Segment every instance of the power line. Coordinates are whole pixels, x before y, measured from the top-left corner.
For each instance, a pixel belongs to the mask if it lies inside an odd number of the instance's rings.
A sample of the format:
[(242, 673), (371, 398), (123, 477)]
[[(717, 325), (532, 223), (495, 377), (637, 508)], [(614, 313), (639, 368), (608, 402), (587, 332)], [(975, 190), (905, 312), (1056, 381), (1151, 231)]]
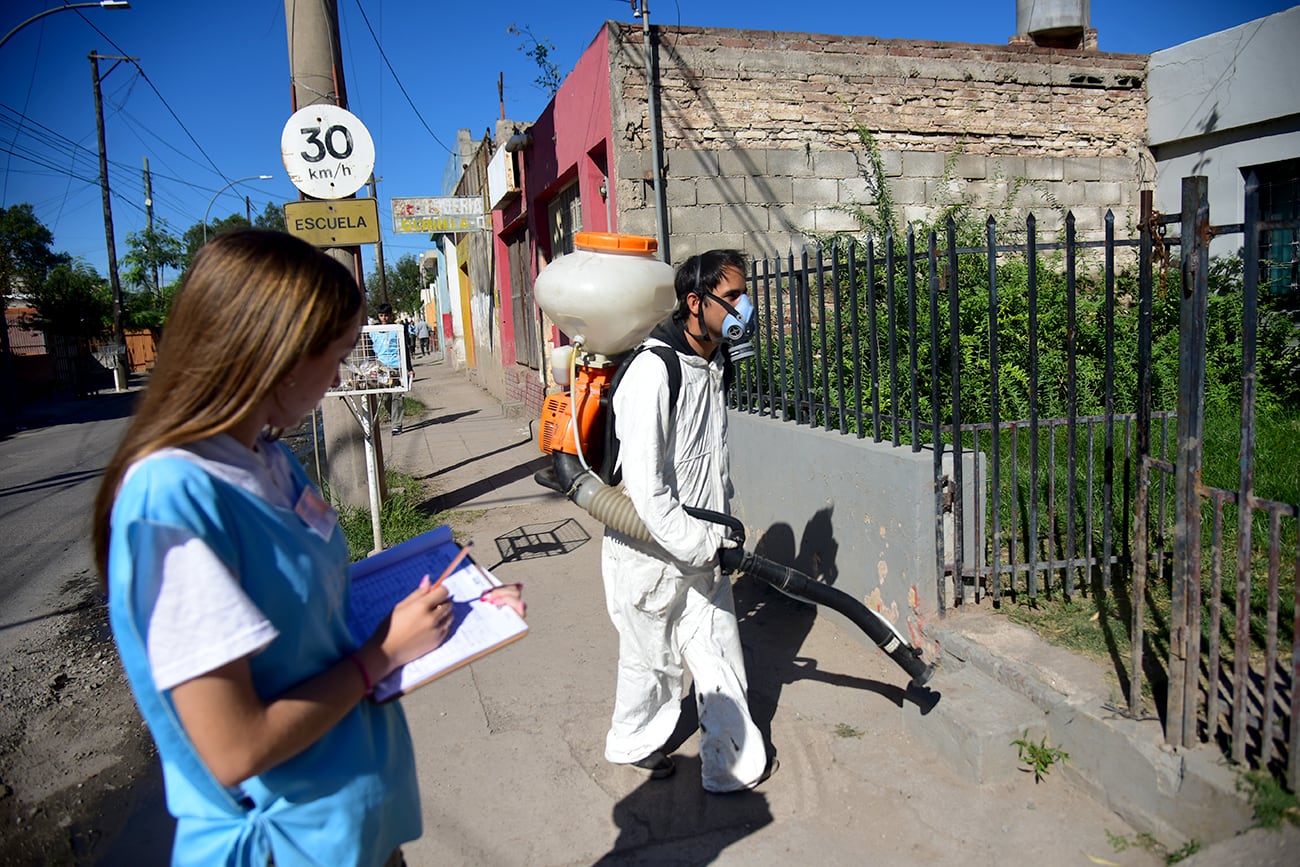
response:
[(380, 44), (379, 40), (364, 11), (359, 0), (355, 0), (357, 7), (382, 59), (393, 77), (396, 84), (418, 119), (435, 142), (450, 153), (455, 154), (456, 152), (446, 145), (432, 130), (415, 105)]
[[(34, 140), (37, 146), (43, 149), (56, 151), (65, 155), (71, 160), (82, 158), (93, 165), (92, 170), (97, 174), (94, 183), (97, 183), (98, 158), (95, 152), (34, 119), (22, 114), (4, 103), (0, 103), (0, 125), (10, 124)], [(201, 193), (212, 194), (219, 190), (220, 186), (209, 186), (163, 172), (153, 171), (153, 176), (185, 186)], [(110, 159), (110, 166), (129, 173), (137, 171), (136, 165)], [(128, 114), (123, 113), (124, 117), (143, 128), (145, 127)], [(21, 154), (16, 150), (11, 150), (16, 157), (31, 152), (26, 150)], [(30, 127), (39, 128), (40, 135), (34, 134)], [(10, 112), (17, 120), (6, 116), (4, 112)], [(16, 139), (11, 148), (19, 147)], [(180, 155), (185, 156), (183, 152), (177, 151)]]
[[(138, 71), (140, 76), (154, 93), (181, 129), (207, 161), (214, 171), (224, 180), (230, 181), (212, 159), (176, 113), (146, 73), (138, 60), (129, 60)], [(77, 14), (115, 49), (123, 56), (127, 53), (101, 30), (86, 16), (78, 9)]]

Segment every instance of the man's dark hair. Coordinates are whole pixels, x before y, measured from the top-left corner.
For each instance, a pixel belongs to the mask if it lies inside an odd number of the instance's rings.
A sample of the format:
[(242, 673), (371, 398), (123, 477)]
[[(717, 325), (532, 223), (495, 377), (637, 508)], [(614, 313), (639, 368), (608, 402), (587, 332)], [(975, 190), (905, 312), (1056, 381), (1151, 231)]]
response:
[(390, 303), (381, 303), (376, 309), (376, 314), (392, 315), (394, 311)]
[(678, 305), (673, 317), (680, 320), (685, 319), (687, 312), (685, 297), (690, 294), (707, 294), (712, 292), (724, 278), (724, 271), (729, 267), (735, 267), (744, 277), (748, 277), (748, 258), (742, 251), (731, 249), (718, 249), (708, 251), (689, 258), (678, 267), (675, 277), (675, 289)]

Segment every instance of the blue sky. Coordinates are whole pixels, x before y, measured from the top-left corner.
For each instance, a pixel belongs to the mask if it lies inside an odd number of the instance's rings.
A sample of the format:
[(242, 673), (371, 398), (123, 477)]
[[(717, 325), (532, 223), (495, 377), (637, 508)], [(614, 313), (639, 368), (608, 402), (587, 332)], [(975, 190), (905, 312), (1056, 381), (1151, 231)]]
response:
[[(107, 257), (100, 189), (90, 54), (131, 56), (139, 65), (100, 61), (117, 257), (126, 253), (126, 235), (146, 226), (142, 161), (150, 161), (154, 215), (178, 234), (201, 220), (211, 205), (211, 219), (243, 212), (246, 194), (254, 213), (299, 198), (281, 161), (278, 143), (291, 111), (285, 5), (281, 0), (132, 0), (130, 10), (79, 9), (51, 14), (17, 31), (0, 50), (0, 207), (29, 202), (55, 235), (55, 249), (79, 257), (106, 274)], [(608, 19), (635, 22), (628, 0), (562, 0), (546, 4), (501, 0), (490, 3), (437, 3), (427, 0), (337, 0), (349, 107), (375, 138), (379, 204), (386, 262), (429, 248), (424, 236), (391, 233), (390, 197), (437, 195), (460, 127), (479, 139), (501, 114), (497, 75), (504, 76), (504, 112), (511, 120), (532, 121), (550, 98), (535, 82), (538, 67), (521, 50), (527, 40), (508, 31), (512, 23), (555, 47), (551, 57), (564, 75)], [(852, 0), (719, 2), (715, 0), (650, 0), (651, 23), (795, 31), (1002, 44), (1016, 31), (1016, 0), (929, 0), (921, 4)], [(1091, 0), (1091, 19), (1103, 51), (1146, 53), (1168, 48), (1295, 5), (1261, 0)], [(59, 0), (4, 0), (0, 28), (4, 33)], [(229, 181), (265, 173), (272, 180), (246, 182), (217, 194)], [(362, 252), (367, 269), (373, 268), (373, 246)]]

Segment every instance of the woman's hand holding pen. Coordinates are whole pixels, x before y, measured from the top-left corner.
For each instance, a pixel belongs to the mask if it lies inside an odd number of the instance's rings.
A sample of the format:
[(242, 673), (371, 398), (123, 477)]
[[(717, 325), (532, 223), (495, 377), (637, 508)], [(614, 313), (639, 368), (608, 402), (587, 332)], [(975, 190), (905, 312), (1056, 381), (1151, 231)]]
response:
[(378, 650), (384, 654), (386, 667), (375, 681), (385, 676), (393, 670), (439, 646), (447, 639), (452, 623), (452, 602), (448, 590), (441, 585), (457, 569), (469, 553), (469, 544), (461, 547), (436, 580), (431, 582), (429, 574), (425, 575), (416, 589), (408, 597), (397, 603), (389, 617), (376, 631), (363, 651), (379, 640)]
[(501, 585), (485, 592), (479, 597), (479, 601), (489, 602), (499, 607), (508, 605), (512, 608), (522, 617), (526, 617), (526, 604), (522, 599), (523, 583), (514, 583)]
[(362, 649), (361, 656), (374, 683), (395, 669), (439, 646), (446, 640), (453, 622), (453, 606), (447, 589), (440, 580), (435, 583), (426, 575), (417, 588), (395, 606), (392, 612)]

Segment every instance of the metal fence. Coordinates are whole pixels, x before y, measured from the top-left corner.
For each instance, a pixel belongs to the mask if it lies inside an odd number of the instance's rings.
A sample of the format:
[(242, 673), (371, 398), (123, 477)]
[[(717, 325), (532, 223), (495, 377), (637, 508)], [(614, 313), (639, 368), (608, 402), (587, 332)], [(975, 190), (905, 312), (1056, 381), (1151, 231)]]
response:
[[(1201, 482), (1197, 435), (1204, 412), (1204, 329), (1197, 345), (1193, 304), (1198, 279), (1204, 282), (1208, 225), (1156, 215), (1146, 192), (1135, 237), (1117, 240), (1111, 213), (1099, 240), (1079, 241), (1069, 214), (1061, 240), (1041, 243), (1033, 216), (1007, 232), (990, 219), (975, 228), (948, 220), (942, 230), (838, 244), (754, 262), (749, 281), (759, 321), (755, 358), (740, 365), (732, 393), (733, 409), (934, 454), (937, 608), (982, 599), (1093, 598), (1132, 716), (1159, 713), (1171, 744), (1217, 739), (1234, 761), (1268, 769), (1296, 788), (1296, 661), (1300, 603), (1284, 604), (1283, 591), (1300, 583), (1282, 573), (1283, 550), (1294, 550), (1296, 505), (1260, 498), (1251, 490), (1254, 360), (1242, 348), (1242, 470), (1239, 491), (1212, 488)], [(961, 540), (966, 521), (975, 524), (975, 562), (965, 562), (960, 544), (944, 553), (944, 519)], [(1171, 251), (1184, 245), (1165, 230), (1176, 221), (1199, 242), (1175, 272)], [(1257, 278), (1246, 255), (1243, 325), (1249, 330)], [(1265, 544), (1251, 544), (1252, 512), (1266, 514)], [(1223, 567), (1225, 547), (1237, 549), (1235, 591)], [(963, 455), (975, 455), (975, 479), (963, 479)], [(974, 490), (974, 515), (963, 514), (962, 490)], [(1224, 593), (1236, 599), (1225, 615)]]
[[(1205, 177), (1183, 179), (1181, 213), (1152, 221), (1159, 228), (1179, 226), (1181, 281), (1177, 447), (1171, 460), (1144, 450), (1141, 474), (1160, 474), (1158, 509), (1150, 507), (1157, 488), (1140, 484), (1134, 539), (1139, 552), (1134, 575), (1135, 622), (1141, 623), (1149, 586), (1169, 586), (1166, 740), (1175, 745), (1215, 742), (1239, 765), (1264, 769), (1297, 790), (1300, 770), (1300, 644), (1300, 506), (1263, 495), (1257, 480), (1260, 364), (1256, 348), (1260, 332), (1261, 263), (1273, 274), (1296, 274), (1295, 240), (1300, 221), (1263, 219), (1260, 206), (1261, 188), (1253, 173), (1247, 178), (1243, 224), (1212, 225)], [(1240, 359), (1235, 478), (1218, 485), (1206, 482), (1207, 357), (1211, 292), (1209, 247), (1212, 237), (1241, 236), (1244, 250), (1239, 316)], [(1135, 708), (1147, 670), (1142, 655), (1152, 644), (1134, 641), (1129, 706)], [(1298, 471), (1292, 430), (1283, 449), (1282, 475), (1293, 485)], [(1280, 237), (1292, 239), (1288, 263), (1269, 262)], [(1166, 513), (1165, 489), (1171, 476), (1175, 487), (1170, 515)], [(1283, 484), (1282, 494), (1296, 501), (1295, 489)], [(1283, 566), (1284, 550), (1293, 562)]]
[[(1068, 215), (1062, 243), (1040, 243), (1032, 215), (1014, 243), (998, 243), (996, 223), (990, 219), (982, 228), (984, 245), (962, 245), (955, 220), (946, 223), (942, 248), (937, 233), (927, 232), (921, 252), (913, 229), (901, 240), (853, 242), (753, 264), (752, 284), (761, 323), (755, 362), (741, 367), (734, 403), (736, 408), (920, 451), (930, 447), (934, 452), (936, 533), (940, 539), (943, 516), (950, 513), (959, 539), (968, 519), (956, 490), (974, 489), (976, 562), (965, 562), (959, 545), (935, 565), (941, 577), (936, 605), (943, 611), (949, 591), (961, 602), (987, 594), (999, 602), (1006, 592), (1034, 597), (1051, 592), (1072, 596), (1083, 586), (1109, 587), (1113, 569), (1129, 562), (1128, 532), (1135, 494), (1136, 377), (1120, 380), (1115, 373), (1116, 252), (1138, 247), (1135, 240), (1117, 241), (1108, 215), (1104, 240), (1080, 242)], [(1101, 342), (1080, 372), (1079, 263), (1090, 253), (1099, 272), (1090, 274), (1087, 291), (1102, 321), (1092, 323), (1089, 335)], [(1041, 334), (1041, 259), (1051, 254), (1059, 259), (1050, 302), (1060, 307), (1056, 332)], [(962, 479), (963, 454), (980, 454), (975, 479)], [(1050, 388), (1043, 383), (1045, 366), (1058, 374)], [(950, 477), (944, 471), (943, 453), (952, 454)], [(1122, 347), (1136, 353), (1132, 338)]]

